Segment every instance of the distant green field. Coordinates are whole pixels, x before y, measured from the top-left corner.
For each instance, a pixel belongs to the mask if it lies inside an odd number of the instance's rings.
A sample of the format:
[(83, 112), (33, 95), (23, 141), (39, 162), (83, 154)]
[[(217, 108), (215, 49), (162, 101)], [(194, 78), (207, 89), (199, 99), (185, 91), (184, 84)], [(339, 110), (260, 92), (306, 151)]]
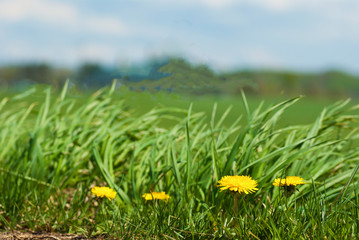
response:
[[(165, 92), (154, 93), (144, 92), (137, 92), (131, 91), (125, 88), (120, 88), (115, 92), (114, 97), (119, 100), (123, 100), (128, 109), (139, 115), (143, 114), (155, 108), (171, 107), (184, 109), (188, 109), (191, 105), (194, 112), (202, 112), (210, 119), (216, 105), (216, 115), (221, 116), (229, 107), (231, 109), (224, 123), (230, 124), (245, 113), (244, 105), (241, 96), (212, 95), (196, 96), (184, 96), (176, 94), (172, 94)], [(324, 108), (338, 101), (338, 99), (316, 99), (304, 96), (296, 103), (288, 108), (283, 114), (279, 122), (281, 126), (297, 124), (308, 124), (315, 120)], [(246, 95), (250, 109), (255, 109), (263, 102), (263, 107), (267, 107), (291, 98), (283, 95), (277, 97), (271, 96), (260, 96)], [(5, 92), (0, 92), (0, 97), (9, 97), (19, 95), (25, 95), (28, 101), (33, 102), (42, 99), (44, 86), (40, 86), (36, 91), (30, 91), (26, 94), (22, 93), (20, 94)], [(91, 93), (82, 93), (71, 90), (70, 96), (77, 101), (78, 105), (87, 100)], [(359, 100), (353, 100), (350, 105), (358, 104)], [(170, 123), (167, 121), (166, 125)]]
[[(232, 108), (226, 119), (225, 124), (230, 124), (239, 117), (244, 115), (245, 110), (242, 98), (240, 95), (236, 96), (226, 96), (221, 95), (217, 96), (213, 95), (197, 96), (182, 96), (174, 94), (162, 93), (152, 94), (154, 93), (140, 92), (133, 92), (125, 90), (121, 90), (117, 93), (119, 97), (123, 97), (127, 106), (138, 114), (142, 114), (149, 111), (155, 107), (175, 107), (184, 109), (188, 109), (192, 104), (192, 109), (196, 112), (204, 112), (209, 120), (211, 116), (215, 105), (217, 110), (217, 116), (221, 116), (228, 108)], [(288, 108), (283, 114), (279, 123), (282, 126), (297, 124), (308, 124), (312, 122), (320, 115), (324, 108), (338, 101), (338, 99), (316, 99), (303, 96), (297, 103), (296, 103)], [(246, 96), (250, 109), (256, 109), (262, 102), (264, 107), (276, 104), (282, 101), (289, 99), (289, 97), (283, 96), (274, 97), (272, 96), (258, 96), (248, 95)], [(354, 101), (351, 101), (351, 105), (358, 104), (358, 100)]]
[[(135, 115), (141, 115), (155, 108), (162, 108), (169, 107), (187, 110), (192, 106), (193, 111), (198, 112), (202, 112), (207, 116), (208, 122), (212, 115), (215, 107), (216, 109), (216, 116), (220, 116), (230, 108), (228, 115), (223, 123), (228, 126), (242, 116), (242, 123), (246, 122), (244, 117), (245, 111), (243, 101), (241, 96), (227, 95), (220, 95), (186, 96), (164, 92), (153, 93), (147, 92), (138, 92), (130, 91), (127, 87), (123, 87), (116, 90), (113, 97), (120, 101), (124, 101), (125, 106)], [(300, 100), (285, 110), (280, 119), (278, 125), (283, 126), (302, 124), (309, 124), (319, 117), (324, 108), (340, 100), (337, 99), (323, 98), (315, 98), (303, 96)], [(247, 95), (246, 97), (250, 109), (255, 109), (262, 103), (264, 108), (273, 105), (290, 98), (290, 97), (282, 95), (277, 97), (271, 96), (259, 96)], [(9, 92), (0, 92), (0, 97), (24, 96), (30, 102), (42, 101), (44, 88), (46, 90), (46, 86), (42, 85), (24, 92), (19, 93)], [(92, 93), (86, 92), (78, 92), (74, 89), (69, 93), (69, 97), (75, 99), (78, 105), (85, 102)], [(171, 121), (164, 120), (162, 126), (171, 126)], [(353, 99), (349, 105), (359, 104), (359, 99)], [(60, 93), (54, 92), (53, 97)], [(358, 110), (353, 113), (359, 113)]]

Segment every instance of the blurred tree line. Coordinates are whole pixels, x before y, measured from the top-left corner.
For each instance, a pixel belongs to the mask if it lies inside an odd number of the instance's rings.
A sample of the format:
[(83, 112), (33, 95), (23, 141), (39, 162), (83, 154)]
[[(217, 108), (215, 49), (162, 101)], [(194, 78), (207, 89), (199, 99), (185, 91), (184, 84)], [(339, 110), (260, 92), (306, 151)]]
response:
[(302, 94), (310, 96), (350, 97), (359, 98), (359, 77), (345, 72), (334, 70), (316, 73), (311, 73), (288, 71), (256, 70), (247, 69), (220, 73), (214, 71), (205, 65), (194, 65), (181, 58), (169, 58), (171, 59), (152, 61), (145, 64), (143, 68), (139, 67), (124, 70), (124, 67), (111, 68), (95, 63), (86, 63), (74, 69), (58, 68), (45, 63), (4, 66), (0, 67), (0, 86), (1, 90), (23, 89), (35, 84), (50, 84), (60, 90), (68, 78), (79, 90), (93, 90), (111, 84), (114, 79), (118, 79), (120, 84), (126, 86), (134, 91), (145, 91), (156, 92), (161, 91), (200, 95), (205, 94), (239, 94), (242, 89), (251, 94), (272, 95), (283, 93), (289, 95), (297, 95)]
[(96, 63), (87, 63), (74, 70), (63, 68), (57, 68), (45, 63), (32, 63), (34, 64), (29, 64), (5, 66), (0, 67), (0, 87), (3, 89), (24, 88), (30, 85), (39, 84), (47, 84), (52, 85), (56, 88), (61, 89), (67, 79), (71, 79), (77, 85), (81, 88), (87, 89), (103, 87), (104, 86), (111, 83), (114, 78), (118, 77), (106, 68)]

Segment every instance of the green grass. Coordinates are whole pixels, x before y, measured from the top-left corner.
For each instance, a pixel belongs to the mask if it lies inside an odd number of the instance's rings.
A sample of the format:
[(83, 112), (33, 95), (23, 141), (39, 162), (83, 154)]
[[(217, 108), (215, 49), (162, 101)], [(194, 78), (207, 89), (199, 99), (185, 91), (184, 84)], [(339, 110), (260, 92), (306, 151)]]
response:
[[(212, 106), (211, 114), (198, 112), (197, 101), (185, 108), (169, 106), (170, 100), (166, 104), (164, 96), (156, 96), (164, 106), (148, 109), (136, 106), (144, 95), (125, 92), (113, 88), (103, 89), (90, 96), (77, 94), (65, 89), (60, 93), (54, 93), (48, 87), (0, 99), (0, 229), (5, 232), (14, 229), (79, 233), (88, 237), (99, 234), (126, 239), (219, 239), (356, 239), (359, 232), (359, 198), (357, 192), (359, 153), (357, 145), (358, 129), (354, 121), (358, 118), (355, 107), (347, 101), (341, 101), (326, 107), (310, 122), (299, 124), (284, 120), (289, 118), (288, 112), (304, 99), (294, 98), (273, 104), (256, 105), (244, 95), (233, 104), (235, 115), (219, 106), (225, 101)], [(258, 182), (259, 190), (253, 194), (241, 195), (238, 202), (238, 213), (234, 212), (234, 197), (227, 191), (220, 192), (216, 183), (223, 175), (251, 175)], [(288, 198), (272, 184), (273, 179), (286, 176), (299, 176), (312, 183), (299, 186), (293, 195)], [(109, 186), (118, 193), (113, 201), (97, 198), (90, 193), (93, 186)], [(171, 197), (168, 202), (147, 202), (140, 196), (151, 191), (166, 191)], [(295, 113), (304, 116), (308, 112)]]

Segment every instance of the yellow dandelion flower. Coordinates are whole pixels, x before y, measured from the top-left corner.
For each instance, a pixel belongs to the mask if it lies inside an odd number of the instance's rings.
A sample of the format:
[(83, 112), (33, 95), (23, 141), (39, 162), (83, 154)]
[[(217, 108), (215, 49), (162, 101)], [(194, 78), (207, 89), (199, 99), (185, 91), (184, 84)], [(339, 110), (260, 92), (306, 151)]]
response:
[(103, 197), (105, 196), (110, 200), (114, 199), (116, 195), (116, 192), (112, 189), (108, 187), (93, 187), (91, 190), (92, 193), (98, 197), (104, 198)]
[(145, 193), (144, 195), (141, 196), (147, 201), (148, 200), (154, 200), (158, 199), (161, 200), (165, 200), (167, 202), (170, 197), (169, 195), (164, 192), (153, 192), (149, 193)]
[(252, 193), (258, 190), (257, 185), (258, 187), (257, 181), (252, 179), (250, 176), (223, 176), (218, 182), (218, 187), (221, 187), (220, 190), (221, 191), (228, 189), (231, 191), (234, 191), (240, 193), (244, 192), (246, 194)]
[(304, 179), (296, 176), (288, 176), (284, 179), (282, 179), (278, 178), (274, 180), (273, 185), (276, 186), (280, 187), (281, 186), (294, 186), (308, 183), (303, 181), (305, 180)]

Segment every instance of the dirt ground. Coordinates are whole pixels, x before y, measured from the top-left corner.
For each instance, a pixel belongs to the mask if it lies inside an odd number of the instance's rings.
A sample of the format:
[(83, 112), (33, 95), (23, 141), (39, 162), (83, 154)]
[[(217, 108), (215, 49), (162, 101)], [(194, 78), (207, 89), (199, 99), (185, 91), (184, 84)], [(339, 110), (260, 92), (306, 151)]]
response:
[[(70, 234), (51, 233), (41, 232), (26, 232), (15, 231), (11, 232), (0, 232), (0, 239), (3, 240), (39, 240), (37, 239), (46, 240), (82, 240), (89, 239), (82, 235)], [(90, 238), (92, 239), (100, 240), (104, 239), (108, 239), (106, 237), (102, 236), (99, 236), (95, 237)]]

